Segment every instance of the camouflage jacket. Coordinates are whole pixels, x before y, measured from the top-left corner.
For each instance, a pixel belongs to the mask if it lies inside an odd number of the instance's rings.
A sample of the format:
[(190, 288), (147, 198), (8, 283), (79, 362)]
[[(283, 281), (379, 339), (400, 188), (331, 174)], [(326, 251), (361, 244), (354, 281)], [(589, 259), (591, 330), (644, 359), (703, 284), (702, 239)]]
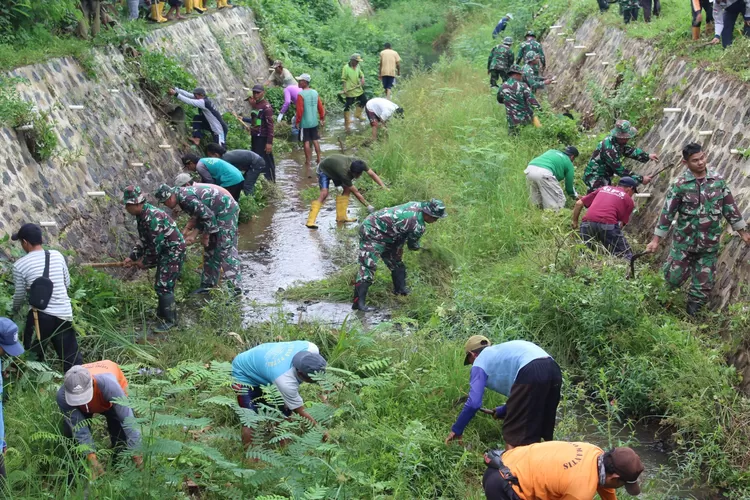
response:
[(528, 40), (521, 43), (517, 57), (516, 62), (519, 65), (524, 63), (524, 57), (527, 52), (534, 52), (539, 54), (541, 66), (546, 68), (546, 61), (544, 53), (542, 46), (538, 41), (534, 40)]
[(239, 211), (239, 207), (233, 198), (214, 189), (206, 187), (189, 186), (176, 189), (175, 193), (177, 201), (181, 208), (195, 220), (196, 227), (201, 231), (207, 233), (215, 233), (219, 231), (219, 222), (233, 219)]
[(535, 98), (528, 85), (522, 81), (517, 81), (510, 77), (503, 85), (500, 90), (506, 110), (506, 114), (509, 123), (516, 125), (530, 122), (533, 117), (533, 111), (532, 107), (540, 108), (541, 106)]
[(525, 64), (522, 69), (523, 73), (523, 80), (529, 87), (533, 91), (539, 90), (543, 90), (545, 86), (543, 78), (538, 76), (538, 72), (534, 70), (534, 66), (529, 64)]
[(628, 176), (640, 183), (643, 181), (643, 176), (633, 173), (622, 166), (622, 157), (631, 158), (643, 163), (649, 161), (649, 155), (641, 149), (627, 145), (623, 146), (619, 145), (611, 135), (602, 140), (594, 151), (590, 160), (584, 170), (584, 182), (590, 187), (596, 179), (603, 178), (608, 180), (607, 184), (610, 184), (611, 178), (615, 175), (622, 177)]
[(699, 252), (714, 252), (718, 251), (720, 237), (723, 230), (722, 219), (726, 219), (734, 230), (740, 230), (746, 228), (746, 223), (723, 177), (713, 170), (708, 170), (705, 179), (696, 179), (692, 172), (686, 169), (684, 173), (673, 182), (667, 194), (660, 218), (654, 232), (656, 236), (663, 238), (667, 236), (672, 222), (677, 215), (673, 241), (673, 245), (676, 249)]
[(363, 223), (363, 231), (367, 238), (390, 245), (401, 245), (406, 242), (409, 249), (420, 249), (419, 241), (426, 229), (423, 215), (421, 202), (409, 202), (404, 204), (380, 210), (367, 217)]
[(506, 71), (513, 65), (513, 54), (511, 48), (501, 44), (493, 48), (488, 59), (488, 63), (487, 70)]
[(130, 256), (133, 261), (138, 259), (151, 260), (160, 255), (172, 252), (175, 248), (184, 244), (183, 236), (170, 216), (165, 212), (145, 202), (141, 214), (136, 216), (138, 233), (140, 241), (133, 249)]

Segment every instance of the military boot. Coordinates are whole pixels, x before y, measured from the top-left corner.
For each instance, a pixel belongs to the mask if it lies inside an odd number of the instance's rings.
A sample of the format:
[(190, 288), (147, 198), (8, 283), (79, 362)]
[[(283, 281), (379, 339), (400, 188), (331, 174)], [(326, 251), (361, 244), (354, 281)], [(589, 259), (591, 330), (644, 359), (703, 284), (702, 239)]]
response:
[(159, 304), (157, 312), (157, 316), (160, 320), (161, 324), (152, 330), (156, 333), (162, 333), (167, 331), (177, 325), (177, 312), (174, 294), (167, 294), (159, 297)]
[(391, 272), (394, 288), (393, 293), (396, 295), (401, 295), (406, 296), (410, 294), (410, 290), (406, 286), (406, 267), (398, 267)]
[(352, 307), (353, 310), (359, 310), (365, 312), (373, 311), (375, 309), (366, 305), (366, 298), (368, 290), (370, 286), (370, 282), (363, 282), (356, 285), (354, 291), (354, 297)]

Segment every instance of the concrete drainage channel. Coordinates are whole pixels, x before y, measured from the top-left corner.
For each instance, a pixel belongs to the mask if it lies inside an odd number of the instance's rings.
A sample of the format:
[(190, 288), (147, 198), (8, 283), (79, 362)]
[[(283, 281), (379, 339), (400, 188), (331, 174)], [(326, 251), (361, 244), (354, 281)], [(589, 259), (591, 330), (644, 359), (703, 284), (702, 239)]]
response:
[[(321, 301), (294, 302), (280, 299), (280, 292), (294, 284), (324, 279), (338, 269), (334, 256), (341, 251), (343, 237), (345, 247), (355, 248), (356, 237), (335, 221), (334, 194), (332, 190), (318, 218), (319, 230), (309, 230), (304, 225), (309, 209), (309, 202), (302, 201), (301, 191), (317, 184), (313, 151), (313, 165), (306, 170), (303, 151), (301, 147), (288, 154), (277, 156), (277, 184), (281, 192), (281, 198), (271, 203), (250, 222), (240, 227), (239, 248), (242, 261), (244, 299), (243, 312), (246, 323), (257, 323), (277, 318), (295, 322), (313, 321), (339, 326), (346, 319), (358, 318), (366, 329), (391, 317), (386, 310), (364, 313), (352, 311), (350, 302), (341, 303)], [(343, 130), (343, 119), (328, 120), (321, 142), (322, 155), (340, 153), (340, 147), (336, 138)], [(349, 214), (358, 210), (359, 204), (353, 196)], [(354, 259), (353, 252), (346, 252), (349, 258)], [(348, 228), (357, 226), (351, 223)]]

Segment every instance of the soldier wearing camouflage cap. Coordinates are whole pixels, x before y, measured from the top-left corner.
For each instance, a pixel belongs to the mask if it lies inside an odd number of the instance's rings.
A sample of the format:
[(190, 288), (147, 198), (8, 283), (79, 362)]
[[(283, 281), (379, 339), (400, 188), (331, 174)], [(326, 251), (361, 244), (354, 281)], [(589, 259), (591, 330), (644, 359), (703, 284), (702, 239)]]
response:
[[(200, 288), (193, 293), (205, 293), (218, 285), (221, 269), (232, 291), (239, 292), (241, 279), (239, 257), (237, 248), (238, 242), (238, 228), (239, 206), (233, 198), (209, 187), (192, 186), (174, 188), (162, 183), (154, 196), (172, 210), (177, 205), (191, 217), (185, 228), (186, 234), (195, 228), (202, 233), (202, 242), (204, 249), (203, 269)], [(187, 243), (192, 243), (192, 238)]]
[(522, 69), (523, 77), (523, 81), (528, 85), (532, 92), (536, 92), (538, 90), (543, 90), (547, 84), (551, 83), (551, 80), (540, 77), (540, 69), (539, 71), (540, 60), (539, 56), (536, 52), (530, 51), (525, 54), (524, 59), (525, 63)]
[(525, 55), (529, 52), (533, 52), (538, 54), (540, 59), (540, 63), (543, 71), (546, 67), (546, 60), (542, 46), (536, 39), (535, 31), (528, 31), (525, 36), (526, 40), (521, 43), (517, 57), (516, 63), (520, 65), (525, 61)]
[(359, 269), (356, 280), (352, 310), (371, 311), (373, 309), (366, 305), (367, 292), (373, 281), (378, 257), (381, 257), (391, 272), (394, 288), (393, 293), (397, 295), (408, 295), (409, 291), (406, 287), (406, 268), (402, 260), (404, 243), (411, 250), (420, 250), (419, 241), (426, 229), (426, 225), (446, 216), (444, 203), (436, 198), (426, 202), (410, 202), (394, 207), (383, 209), (368, 216), (359, 228), (359, 251), (358, 255)]
[(672, 245), (664, 269), (666, 282), (673, 288), (679, 288), (689, 277), (691, 281), (688, 293), (687, 312), (691, 316), (696, 314), (708, 300), (708, 295), (713, 288), (721, 236), (723, 232), (722, 219), (726, 219), (733, 229), (738, 232), (744, 243), (750, 245), (750, 234), (743, 216), (724, 178), (716, 171), (707, 167), (706, 155), (699, 144), (689, 143), (682, 151), (683, 163), (687, 168), (670, 186), (652, 241), (647, 246), (646, 251), (655, 252), (658, 248), (660, 241), (668, 235), (673, 221), (677, 217), (674, 229)]
[(183, 237), (173, 220), (163, 211), (147, 203), (139, 186), (130, 185), (124, 189), (123, 200), (127, 212), (136, 217), (139, 241), (123, 264), (127, 267), (133, 266), (149, 268), (156, 266), (155, 290), (159, 301), (157, 316), (163, 323), (154, 330), (158, 332), (166, 331), (176, 325), (177, 315), (174, 294), (175, 283), (180, 274), (185, 257), (186, 244)]
[(492, 49), (488, 59), (487, 71), (490, 76), (490, 85), (493, 89), (498, 87), (498, 79), (502, 82), (508, 79), (508, 70), (513, 64), (514, 57), (511, 47), (513, 43), (512, 37), (505, 37), (502, 44), (499, 44)]
[(599, 143), (584, 171), (583, 181), (588, 187), (588, 194), (605, 185), (611, 185), (612, 178), (615, 174), (619, 177), (631, 177), (639, 183), (647, 184), (651, 181), (651, 177), (638, 175), (625, 168), (622, 163), (623, 157), (634, 159), (644, 164), (650, 160), (659, 161), (658, 155), (652, 153), (650, 154), (627, 144), (636, 135), (637, 129), (626, 120), (617, 120), (615, 127), (605, 139)]
[(523, 80), (522, 69), (517, 65), (513, 65), (509, 70), (510, 75), (508, 79), (502, 86), (497, 96), (498, 102), (505, 105), (506, 117), (508, 124), (508, 132), (511, 136), (518, 133), (518, 127), (532, 123), (534, 116), (534, 108), (540, 109), (541, 107), (528, 86)]

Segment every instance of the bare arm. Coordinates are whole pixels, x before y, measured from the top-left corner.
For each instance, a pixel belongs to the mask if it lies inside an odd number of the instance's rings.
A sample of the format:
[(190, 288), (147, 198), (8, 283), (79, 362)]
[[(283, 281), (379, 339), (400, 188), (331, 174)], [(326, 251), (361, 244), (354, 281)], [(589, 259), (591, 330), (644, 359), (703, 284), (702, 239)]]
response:
[(572, 228), (577, 229), (579, 224), (579, 220), (580, 214), (581, 211), (584, 206), (583, 202), (581, 200), (577, 200), (575, 204), (574, 209), (572, 215)]
[(355, 186), (351, 186), (350, 190), (359, 201), (366, 207), (369, 205), (368, 203)]
[(367, 173), (378, 185), (385, 189), (387, 189), (387, 188), (383, 182), (375, 172), (371, 169), (370, 168), (367, 172)]

